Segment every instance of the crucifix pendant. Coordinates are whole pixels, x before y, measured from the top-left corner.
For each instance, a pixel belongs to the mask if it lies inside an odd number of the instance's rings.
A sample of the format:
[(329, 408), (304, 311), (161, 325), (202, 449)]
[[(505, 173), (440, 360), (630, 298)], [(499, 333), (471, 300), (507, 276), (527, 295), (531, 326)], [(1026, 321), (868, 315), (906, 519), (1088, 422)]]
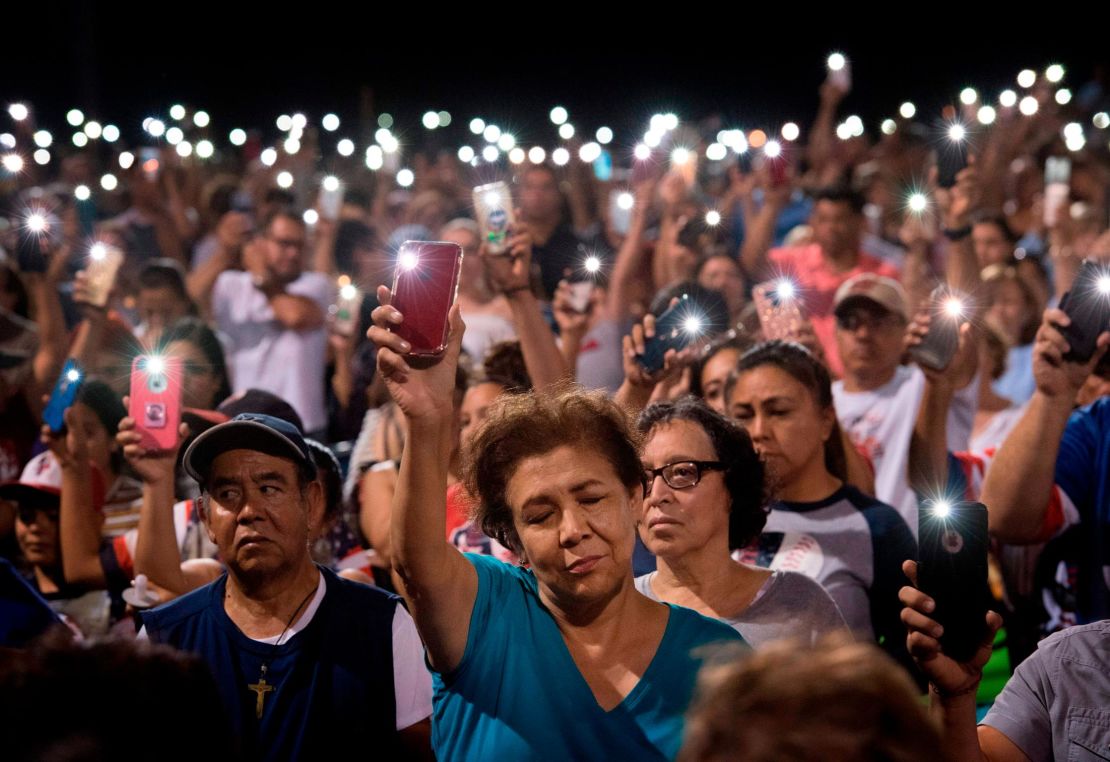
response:
[(274, 691), (274, 687), (266, 682), (265, 676), (267, 671), (266, 665), (262, 665), (260, 680), (256, 683), (247, 685), (248, 689), (256, 693), (256, 718), (261, 719), (263, 715), (264, 701), (266, 693)]

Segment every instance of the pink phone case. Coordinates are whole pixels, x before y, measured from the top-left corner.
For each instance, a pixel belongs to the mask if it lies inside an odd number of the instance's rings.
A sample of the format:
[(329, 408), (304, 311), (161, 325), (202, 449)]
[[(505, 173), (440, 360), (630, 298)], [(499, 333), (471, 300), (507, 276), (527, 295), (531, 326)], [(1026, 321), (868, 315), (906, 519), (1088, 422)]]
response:
[(391, 304), (402, 313), (405, 322), (390, 329), (411, 344), (410, 356), (433, 357), (442, 354), (447, 345), (449, 311), (455, 300), (464, 251), (458, 244), (446, 242), (405, 241), (399, 250), (392, 291)]
[(776, 299), (775, 292), (778, 284), (773, 280), (756, 285), (753, 289), (753, 301), (756, 307), (758, 317), (765, 339), (770, 340), (778, 339), (791, 340), (806, 321), (797, 296), (784, 300)]
[(136, 428), (142, 437), (141, 446), (147, 450), (170, 451), (176, 447), (181, 419), (183, 366), (180, 358), (169, 356), (160, 357), (164, 365), (161, 373), (151, 372), (147, 366), (151, 355), (139, 355), (133, 362), (130, 381), (129, 415), (134, 419)]

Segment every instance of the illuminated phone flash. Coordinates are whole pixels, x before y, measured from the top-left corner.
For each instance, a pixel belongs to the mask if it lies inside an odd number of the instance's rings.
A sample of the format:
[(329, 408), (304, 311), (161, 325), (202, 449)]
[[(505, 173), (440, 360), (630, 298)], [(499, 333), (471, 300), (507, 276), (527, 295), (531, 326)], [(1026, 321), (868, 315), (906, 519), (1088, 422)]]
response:
[(635, 200), (633, 194), (626, 192), (622, 192), (617, 197), (616, 204), (621, 210), (628, 211), (633, 208)]
[(830, 71), (839, 71), (843, 69), (847, 62), (846, 58), (842, 53), (836, 52), (829, 55), (827, 61), (827, 66)]
[(405, 270), (408, 271), (414, 270), (419, 264), (419, 257), (416, 253), (409, 251), (405, 251), (400, 254), (399, 261), (400, 266)]
[(796, 292), (795, 284), (789, 279), (781, 279), (776, 286), (776, 293), (779, 298), (785, 300), (793, 298)]
[(938, 518), (944, 519), (949, 517), (951, 513), (951, 506), (949, 502), (941, 500), (934, 503), (932, 509), (933, 515)]
[(636, 159), (640, 161), (644, 161), (651, 157), (651, 148), (643, 143), (641, 143), (636, 145), (633, 152)]
[(329, 175), (330, 176), (325, 177), (322, 183), (324, 189), (329, 192), (336, 192), (339, 188), (340, 182), (337, 177)]
[(782, 155), (782, 146), (778, 141), (772, 140), (768, 140), (765, 145), (763, 151), (766, 156), (771, 159), (775, 159)]
[(79, 371), (75, 369), (72, 369), (67, 372), (66, 377), (68, 381), (73, 382), (77, 382), (81, 376)]
[(1110, 275), (1101, 275), (1096, 282), (1096, 287), (1099, 293), (1103, 295), (1110, 295)]
[(107, 246), (102, 243), (96, 243), (91, 246), (90, 251), (90, 257), (95, 260), (99, 261), (104, 259), (107, 254)]
[(599, 272), (601, 266), (601, 262), (599, 258), (595, 256), (590, 256), (585, 259), (584, 266), (586, 271), (592, 274)]
[(26, 221), (27, 228), (32, 232), (38, 234), (45, 232), (47, 228), (47, 218), (41, 213), (36, 212), (28, 215)]
[(150, 373), (156, 375), (162, 375), (165, 371), (165, 362), (164, 357), (153, 355), (147, 357), (145, 364), (145, 369)]
[(340, 287), (340, 295), (342, 299), (349, 300), (353, 300), (357, 297), (358, 291), (357, 287), (349, 283)]
[(925, 211), (928, 205), (928, 200), (924, 193), (916, 192), (910, 195), (908, 202), (908, 208), (913, 212), (919, 214)]
[(484, 198), (486, 205), (492, 208), (500, 208), (502, 205), (502, 198), (500, 193), (496, 191), (491, 191), (486, 193)]
[(671, 154), (671, 159), (672, 163), (679, 166), (684, 165), (690, 160), (690, 152), (687, 148), (678, 147), (673, 150)]
[(950, 140), (957, 143), (963, 141), (966, 137), (966, 130), (965, 126), (959, 123), (954, 123), (948, 129), (948, 136)]
[(721, 220), (721, 214), (715, 210), (710, 210), (706, 213), (705, 220), (707, 225), (712, 226), (716, 226), (720, 224)]
[(963, 316), (964, 312), (964, 306), (962, 300), (955, 297), (951, 297), (946, 300), (945, 301), (943, 306), (945, 314), (953, 318), (957, 319)]
[(702, 321), (696, 316), (690, 316), (685, 319), (683, 326), (685, 331), (690, 334), (696, 334), (700, 332), (702, 325)]

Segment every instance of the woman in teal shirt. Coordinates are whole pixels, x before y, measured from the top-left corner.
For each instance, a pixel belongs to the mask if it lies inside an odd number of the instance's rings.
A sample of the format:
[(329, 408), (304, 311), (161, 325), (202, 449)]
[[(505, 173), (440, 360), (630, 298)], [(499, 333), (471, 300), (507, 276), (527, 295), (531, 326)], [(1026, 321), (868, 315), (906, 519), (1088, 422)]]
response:
[(378, 367), (392, 396), (406, 416), (409, 429), (393, 504), (392, 527), (393, 562), (435, 674), (433, 745), (439, 760), (674, 758), (681, 744), (683, 718), (707, 644), (741, 640), (732, 628), (689, 610), (652, 601), (635, 591), (631, 562), (636, 521), (643, 499), (642, 471), (633, 433), (623, 412), (601, 394), (522, 395), (502, 401), (492, 412), (465, 452), (467, 489), (478, 498), (477, 521), (486, 533), (514, 551), (526, 568), (459, 552), (445, 541), (447, 468), (455, 434), (452, 388), (464, 328), (456, 307), (451, 311), (449, 347), (439, 361), (424, 369), (405, 361), (409, 346), (388, 328), (404, 319), (389, 303), (389, 290), (382, 287), (369, 336), (378, 346)]

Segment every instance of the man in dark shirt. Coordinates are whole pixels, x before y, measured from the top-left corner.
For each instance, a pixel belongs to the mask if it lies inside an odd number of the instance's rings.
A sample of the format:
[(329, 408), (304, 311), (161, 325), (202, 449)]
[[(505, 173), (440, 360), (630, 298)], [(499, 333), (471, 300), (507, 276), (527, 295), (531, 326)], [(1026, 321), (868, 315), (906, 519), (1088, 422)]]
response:
[(183, 457), (184, 468), (201, 486), (205, 527), (229, 570), (220, 579), (142, 617), (150, 639), (200, 654), (211, 667), (243, 752), (250, 759), (325, 759), (351, 748), (373, 749), (385, 758), (428, 755), (432, 686), (414, 624), (396, 597), (371, 587), (344, 580), (312, 562), (307, 541), (324, 516), (324, 499), (311, 452), (295, 425), (269, 416), (247, 413), (207, 430), (193, 441)]
[(550, 301), (566, 270), (581, 271), (586, 255), (597, 253), (590, 246), (590, 242), (582, 240), (574, 231), (566, 219), (563, 197), (559, 189), (558, 180), (552, 167), (543, 164), (530, 166), (522, 171), (517, 190), (517, 200), (522, 220), (528, 224), (533, 235), (533, 261), (539, 268), (545, 297)]

